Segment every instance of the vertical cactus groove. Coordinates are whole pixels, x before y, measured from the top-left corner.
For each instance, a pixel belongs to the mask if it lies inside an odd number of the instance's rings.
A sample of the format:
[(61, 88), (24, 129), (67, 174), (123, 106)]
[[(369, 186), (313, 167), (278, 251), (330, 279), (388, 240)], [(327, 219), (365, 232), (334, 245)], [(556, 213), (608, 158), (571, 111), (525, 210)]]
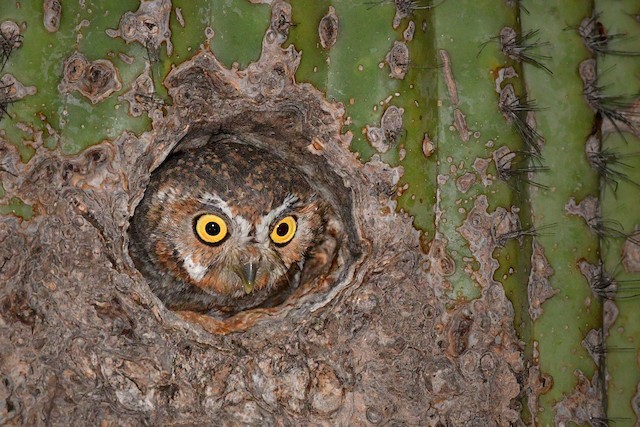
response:
[(605, 302), (603, 333), (604, 341), (598, 349), (605, 359), (606, 391), (607, 419), (613, 424), (632, 424), (640, 412), (637, 387), (640, 380), (640, 366), (638, 362), (640, 313), (638, 309), (640, 290), (640, 270), (637, 257), (640, 250), (640, 237), (637, 233), (640, 220), (637, 203), (640, 186), (640, 111), (639, 107), (640, 83), (640, 23), (636, 18), (639, 11), (637, 1), (621, 1), (613, 9), (608, 2), (596, 1), (593, 16), (598, 32), (592, 39), (601, 47), (596, 56), (597, 96), (598, 115), (600, 119), (595, 136), (600, 150), (591, 155), (592, 163), (600, 175), (600, 212), (603, 231), (600, 236), (600, 271), (598, 293)]
[[(521, 268), (519, 256), (526, 256), (526, 250), (521, 251), (518, 231), (521, 227), (517, 205), (521, 196), (515, 188), (515, 179), (500, 180), (493, 165), (495, 158), (500, 163), (512, 152), (522, 151), (524, 145), (516, 130), (503, 116), (497, 106), (505, 69), (509, 66), (518, 66), (514, 61), (504, 56), (494, 38), (503, 26), (515, 25), (516, 13), (502, 2), (482, 3), (470, 2), (445, 2), (432, 9), (440, 71), (438, 80), (437, 129), (432, 135), (438, 167), (437, 174), (434, 178), (438, 189), (436, 228), (438, 233), (434, 243), (443, 248), (439, 252), (455, 265), (451, 270), (447, 289), (453, 298), (473, 298), (495, 278), (503, 284), (516, 305), (527, 304), (520, 288), (526, 272)], [(489, 212), (501, 209), (487, 236), (488, 241), (480, 243), (483, 249), (474, 246), (476, 231), (469, 227), (473, 222), (473, 214), (485, 201)], [(494, 260), (492, 252), (498, 247)]]
[[(364, 162), (376, 155), (392, 166), (403, 166), (404, 173), (396, 194), (400, 208), (413, 216), (415, 225), (429, 237), (434, 235), (434, 213), (431, 208), (435, 202), (435, 188), (430, 184), (435, 170), (435, 161), (423, 155), (423, 139), (435, 130), (436, 80), (437, 70), (433, 44), (433, 28), (428, 10), (410, 7), (403, 19), (394, 21), (395, 8), (393, 2), (318, 1), (299, 0), (292, 2), (294, 24), (289, 41), (303, 53), (300, 66), (296, 74), (297, 81), (310, 82), (325, 92), (330, 99), (338, 100), (344, 105), (347, 117), (343, 129), (352, 135), (351, 149), (359, 154)], [(328, 22), (338, 21), (335, 42), (323, 47), (322, 38)]]
[[(592, 13), (589, 3), (562, 3), (550, 8), (545, 2), (526, 2), (527, 13), (521, 9), (522, 32), (526, 34), (536, 33), (544, 45), (538, 45), (538, 53), (547, 56), (541, 60), (545, 67), (526, 61), (523, 68), (528, 94), (539, 101), (539, 110), (535, 112), (535, 124), (538, 132), (546, 137), (540, 149), (540, 157), (531, 161), (541, 162), (549, 171), (538, 176), (539, 187), (531, 187), (530, 198), (534, 227), (555, 223), (550, 232), (536, 237), (554, 273), (549, 277), (550, 286), (558, 293), (544, 304), (544, 313), (533, 322), (533, 344), (536, 348), (535, 364), (542, 374), (550, 376), (553, 385), (548, 392), (539, 396), (539, 406), (531, 409), (540, 425), (574, 422), (582, 424), (604, 416), (602, 401), (602, 387), (596, 364), (582, 344), (586, 333), (601, 328), (601, 304), (599, 298), (592, 293), (579, 267), (581, 262), (598, 263), (598, 236), (591, 232), (583, 219), (575, 215), (584, 213), (589, 207), (583, 201), (598, 195), (598, 178), (585, 158), (584, 146), (593, 124), (593, 114), (584, 101), (582, 84), (578, 72), (581, 61), (591, 59), (591, 54), (582, 44), (576, 29), (582, 19)], [(580, 204), (573, 211), (568, 207)]]

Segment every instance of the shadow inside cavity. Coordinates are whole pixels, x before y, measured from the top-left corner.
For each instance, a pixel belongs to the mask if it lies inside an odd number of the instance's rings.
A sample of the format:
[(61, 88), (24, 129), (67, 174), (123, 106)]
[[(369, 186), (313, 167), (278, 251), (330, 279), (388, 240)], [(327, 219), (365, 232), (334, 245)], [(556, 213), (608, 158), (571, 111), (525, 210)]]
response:
[(315, 302), (327, 295), (334, 285), (348, 279), (352, 265), (360, 258), (362, 251), (355, 220), (352, 190), (347, 187), (339, 171), (334, 170), (331, 160), (325, 153), (312, 152), (309, 148), (315, 138), (322, 137), (307, 120), (304, 110), (292, 104), (279, 111), (270, 112), (260, 111), (243, 111), (231, 116), (227, 116), (223, 121), (195, 124), (189, 133), (176, 144), (167, 159), (181, 152), (199, 149), (207, 145), (232, 141), (255, 146), (276, 155), (301, 173), (315, 192), (330, 207), (324, 239), (316, 248), (323, 253), (322, 257), (311, 258), (312, 262), (307, 261), (302, 269), (287, 279), (291, 285), (257, 305), (243, 311), (226, 315), (215, 312), (214, 317), (223, 321), (260, 309), (268, 309), (270, 315), (277, 314), (279, 307), (290, 307)]

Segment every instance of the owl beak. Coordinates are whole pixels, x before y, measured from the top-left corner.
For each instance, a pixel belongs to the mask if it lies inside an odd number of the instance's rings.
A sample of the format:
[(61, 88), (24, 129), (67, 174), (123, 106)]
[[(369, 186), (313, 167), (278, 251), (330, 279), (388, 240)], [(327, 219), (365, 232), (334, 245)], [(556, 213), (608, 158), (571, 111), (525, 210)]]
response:
[(258, 269), (258, 263), (255, 261), (251, 261), (247, 263), (240, 266), (237, 273), (241, 279), (243, 283), (245, 293), (249, 294), (253, 291), (255, 283), (256, 274)]

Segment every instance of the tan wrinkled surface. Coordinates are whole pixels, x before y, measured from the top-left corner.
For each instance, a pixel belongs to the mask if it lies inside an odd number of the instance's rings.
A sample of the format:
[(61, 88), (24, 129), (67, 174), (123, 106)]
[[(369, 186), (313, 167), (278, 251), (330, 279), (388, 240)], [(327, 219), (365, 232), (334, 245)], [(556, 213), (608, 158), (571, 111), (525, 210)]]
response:
[(576, 370), (574, 373), (577, 378), (577, 384), (573, 393), (565, 398), (554, 406), (556, 413), (554, 420), (556, 424), (561, 426), (570, 425), (569, 423), (576, 423), (580, 425), (588, 425), (601, 420), (606, 420), (605, 414), (602, 413), (602, 398), (603, 380), (599, 377), (600, 373), (596, 372), (590, 381), (581, 370)]
[[(286, 29), (274, 24), (266, 31), (261, 59), (242, 70), (224, 68), (210, 51), (203, 51), (173, 70), (165, 81), (173, 106), (145, 105), (154, 128), (138, 137), (127, 132), (71, 158), (40, 149), (28, 164), (21, 164), (15, 150), (5, 142), (0, 143), (0, 173), (8, 195), (17, 195), (36, 208), (34, 220), (20, 223), (16, 217), (0, 216), (0, 319), (0, 423), (32, 425), (75, 425), (87, 422), (100, 425), (211, 425), (383, 425), (396, 422), (411, 425), (510, 425), (518, 423), (523, 360), (512, 325), (514, 312), (500, 284), (492, 279), (497, 263), (491, 254), (503, 235), (514, 230), (513, 214), (504, 210), (487, 213), (486, 200), (479, 199), (461, 230), (480, 266), (475, 278), (482, 286), (481, 298), (447, 307), (449, 298), (436, 291), (454, 268), (443, 249), (432, 259), (423, 253), (410, 218), (396, 213), (391, 199), (401, 171), (376, 160), (362, 165), (348, 149), (350, 135), (339, 134), (344, 112), (341, 105), (329, 103), (311, 85), (295, 83), (293, 76), (300, 57), (293, 47), (282, 49)], [(127, 253), (127, 224), (143, 194), (149, 175), (179, 142), (194, 148), (220, 130), (254, 136), (256, 141), (298, 165), (314, 180), (324, 197), (333, 203), (345, 232), (338, 263), (325, 283), (268, 312), (246, 312), (243, 326), (223, 325), (225, 334), (211, 334), (162, 307), (134, 267)], [(287, 5), (274, 0), (275, 15), (291, 14)]]
[(542, 305), (546, 300), (552, 297), (560, 291), (552, 287), (549, 279), (553, 274), (554, 271), (545, 255), (543, 246), (534, 238), (532, 246), (533, 250), (531, 258), (531, 270), (528, 282), (528, 289), (529, 313), (532, 320), (537, 320), (544, 312)]
[(121, 18), (118, 29), (109, 29), (105, 32), (111, 37), (120, 37), (128, 43), (135, 41), (152, 50), (157, 54), (162, 44), (165, 43), (167, 51), (167, 55), (171, 55), (173, 50), (173, 46), (171, 41), (170, 16), (172, 8), (171, 0), (141, 0), (139, 9), (135, 12), (126, 12)]
[(115, 92), (119, 91), (122, 87), (118, 71), (110, 60), (101, 59), (89, 62), (83, 54), (76, 52), (64, 61), (64, 69), (61, 83), (58, 86), (58, 90), (62, 93), (69, 93), (77, 90), (94, 104), (95, 104), (105, 99)]

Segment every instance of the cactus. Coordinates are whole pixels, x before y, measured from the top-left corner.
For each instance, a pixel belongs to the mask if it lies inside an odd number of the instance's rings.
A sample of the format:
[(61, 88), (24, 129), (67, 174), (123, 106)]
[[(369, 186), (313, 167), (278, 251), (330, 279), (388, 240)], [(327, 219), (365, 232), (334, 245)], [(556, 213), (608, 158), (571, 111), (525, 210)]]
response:
[[(283, 47), (303, 52), (294, 76), (297, 82), (318, 89), (326, 99), (344, 109), (339, 126), (360, 165), (385, 165), (403, 173), (389, 196), (400, 214), (408, 216), (421, 237), (416, 252), (428, 259), (428, 273), (439, 278), (428, 284), (436, 296), (446, 298), (451, 319), (496, 288), (503, 289), (512, 304), (504, 328), (517, 331), (526, 368), (518, 373), (518, 416), (527, 425), (606, 425), (609, 421), (627, 425), (640, 422), (640, 369), (638, 362), (640, 271), (640, 221), (635, 205), (640, 189), (640, 86), (639, 11), (633, 1), (562, 2), (552, 6), (542, 1), (376, 1), (324, 0), (193, 2), (182, 0), (112, 1), (108, 7), (98, 1), (65, 2), (28, 0), (7, 5), (0, 11), (0, 154), (0, 218), (18, 217), (23, 227), (48, 210), (12, 184), (14, 176), (30, 173), (30, 160), (45, 149), (73, 159), (92, 146), (149, 131), (176, 102), (169, 76), (199, 52), (210, 51), (228, 70), (248, 70), (263, 54), (269, 27), (286, 36)], [(19, 155), (21, 164), (8, 165), (9, 152)], [(371, 424), (378, 418), (367, 411)], [(416, 423), (430, 425), (425, 417)]]
[[(589, 51), (582, 45), (577, 31), (566, 26), (577, 26), (584, 16), (592, 14), (588, 5), (563, 5), (556, 11), (547, 13), (544, 4), (526, 4), (529, 14), (521, 12), (523, 34), (539, 31), (534, 38), (524, 43), (540, 43), (532, 54), (545, 55), (543, 68), (534, 63), (525, 63), (522, 69), (529, 97), (539, 100), (539, 110), (534, 113), (538, 132), (545, 136), (539, 161), (550, 170), (538, 177), (541, 187), (533, 188), (529, 196), (534, 227), (555, 223), (551, 233), (535, 238), (543, 252), (541, 262), (546, 262), (553, 273), (547, 279), (555, 295), (543, 306), (544, 314), (534, 319), (532, 336), (539, 356), (534, 359), (542, 373), (552, 378), (553, 384), (549, 392), (539, 397), (540, 409), (539, 418), (542, 425), (571, 421), (582, 423), (591, 421), (576, 417), (572, 409), (568, 417), (557, 407), (565, 396), (570, 396), (576, 385), (578, 372), (597, 383), (596, 367), (581, 344), (587, 331), (600, 328), (602, 307), (598, 297), (592, 294), (585, 278), (581, 277), (579, 265), (581, 261), (597, 264), (598, 250), (598, 236), (590, 232), (583, 219), (569, 213), (569, 206), (598, 195), (598, 179), (585, 158), (585, 142), (593, 124), (593, 114), (584, 101), (582, 82), (576, 72), (581, 62), (590, 59)], [(594, 418), (605, 416), (600, 412), (588, 415)], [(587, 408), (587, 400), (579, 403)], [(567, 49), (572, 54), (560, 54)]]
[[(609, 419), (631, 424), (639, 416), (638, 403), (638, 381), (640, 370), (636, 360), (638, 351), (637, 338), (638, 330), (637, 303), (638, 266), (631, 261), (637, 246), (637, 235), (638, 215), (629, 210), (629, 202), (637, 195), (640, 163), (636, 148), (640, 137), (638, 117), (638, 94), (640, 90), (638, 79), (628, 77), (636, 76), (640, 66), (638, 47), (632, 40), (640, 34), (636, 3), (626, 2), (611, 10), (604, 2), (597, 1), (595, 10), (599, 19), (608, 32), (610, 42), (602, 54), (597, 55), (598, 84), (601, 88), (605, 105), (611, 101), (615, 115), (622, 114), (602, 125), (602, 133), (599, 138), (602, 153), (606, 153), (606, 168), (599, 165), (600, 185), (600, 206), (602, 218), (615, 230), (601, 237), (600, 256), (605, 273), (616, 281), (614, 294), (605, 293), (603, 297), (605, 301), (605, 326), (604, 345), (607, 380), (606, 395), (607, 415)], [(629, 396), (634, 396), (630, 405)]]

